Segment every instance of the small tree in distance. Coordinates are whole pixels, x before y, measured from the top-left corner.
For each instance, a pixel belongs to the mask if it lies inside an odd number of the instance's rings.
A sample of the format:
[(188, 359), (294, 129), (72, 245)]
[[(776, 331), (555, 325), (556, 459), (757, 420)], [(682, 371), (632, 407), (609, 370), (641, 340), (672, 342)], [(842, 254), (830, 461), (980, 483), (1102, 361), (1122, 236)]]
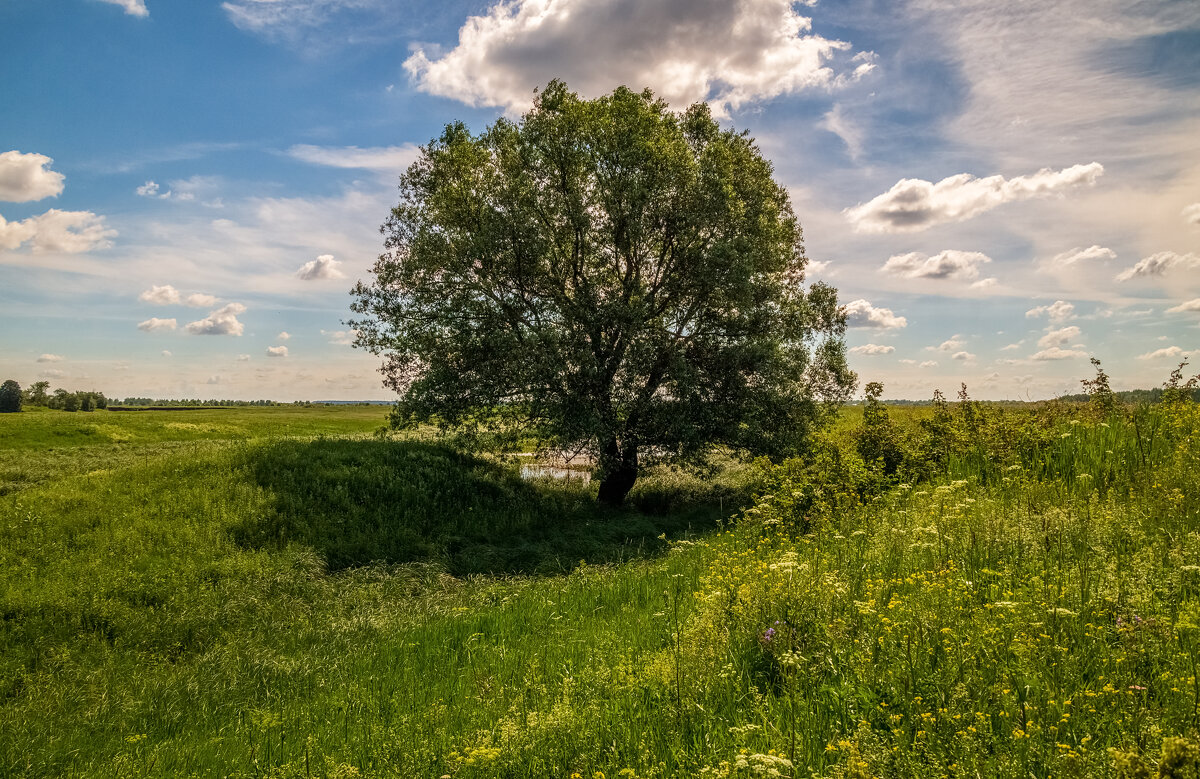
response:
[(20, 412), (22, 404), (22, 394), (20, 386), (15, 380), (9, 379), (0, 384), (0, 413)]
[(382, 228), (386, 250), (373, 268), (374, 281), (355, 286), (357, 345), (384, 356), (384, 383), (402, 395), (392, 418), (398, 426), (435, 421), (453, 429), (521, 430), (563, 449), (585, 448), (596, 458), (600, 502), (622, 504), (647, 459), (699, 459), (717, 445), (770, 455), (800, 452), (825, 414), (848, 397), (856, 381), (843, 356), (845, 318), (833, 288), (817, 283), (805, 289), (802, 233), (784, 188), (772, 179), (772, 169), (747, 134), (721, 130), (703, 103), (676, 114), (650, 93), (621, 88), (596, 100), (583, 100), (555, 80), (537, 96), (534, 108), (518, 122), (502, 119), (475, 137), (460, 123), (448, 125), (400, 179), (401, 199)]

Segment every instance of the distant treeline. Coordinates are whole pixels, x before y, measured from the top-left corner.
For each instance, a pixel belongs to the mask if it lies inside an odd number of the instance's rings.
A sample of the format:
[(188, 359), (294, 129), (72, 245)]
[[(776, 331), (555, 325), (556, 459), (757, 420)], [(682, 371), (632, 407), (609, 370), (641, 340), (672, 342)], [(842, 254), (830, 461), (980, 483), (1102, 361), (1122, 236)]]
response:
[(120, 402), (120, 406), (131, 407), (148, 407), (167, 408), (190, 407), (230, 407), (295, 405), (265, 399), (255, 400), (185, 399), (174, 400), (168, 399), (154, 399), (146, 397), (127, 397)]
[[(1164, 392), (1164, 388), (1154, 388), (1152, 389), (1140, 389), (1124, 391), (1114, 391), (1114, 396), (1123, 403), (1130, 404), (1156, 403), (1161, 402)], [(1200, 401), (1200, 388), (1180, 389), (1183, 397), (1195, 401)], [(1086, 401), (1090, 398), (1086, 393), (1059, 397), (1060, 400), (1071, 401)]]

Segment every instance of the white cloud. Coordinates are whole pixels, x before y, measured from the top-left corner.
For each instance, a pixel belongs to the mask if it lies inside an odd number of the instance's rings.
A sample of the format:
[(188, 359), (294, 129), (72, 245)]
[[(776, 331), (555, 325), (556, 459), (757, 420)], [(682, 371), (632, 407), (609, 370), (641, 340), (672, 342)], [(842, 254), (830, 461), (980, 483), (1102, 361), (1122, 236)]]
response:
[(153, 285), (150, 289), (143, 291), (139, 296), (139, 301), (160, 305), (165, 305), (176, 304), (180, 302), (180, 294), (172, 285)]
[(329, 342), (333, 344), (342, 345), (353, 345), (354, 342), (360, 331), (356, 329), (352, 329), (345, 331), (328, 331), (322, 330), (321, 334), (329, 336)]
[(221, 4), (233, 24), (243, 30), (267, 34), (277, 29), (289, 29), (318, 26), (334, 13), (343, 9), (364, 8), (376, 4), (376, 0), (232, 0)]
[(936, 347), (926, 347), (930, 350), (934, 350), (952, 352), (961, 350), (966, 343), (962, 336), (956, 334), (949, 339), (943, 342)]
[(1114, 259), (1118, 256), (1112, 249), (1095, 245), (1085, 248), (1076, 247), (1056, 255), (1048, 261), (1047, 265), (1056, 268), (1064, 268), (1072, 266), (1078, 263), (1084, 263), (1093, 261)]
[(1053, 361), (1080, 358), (1086, 358), (1089, 356), (1087, 352), (1081, 350), (1067, 349), (1063, 349), (1059, 347), (1053, 347), (1038, 352), (1031, 356), (1031, 359), (1037, 361)]
[(39, 378), (56, 379), (60, 379), (65, 377), (68, 375), (65, 371), (57, 369), (48, 369), (39, 373)]
[(101, 0), (101, 2), (117, 5), (123, 8), (126, 14), (141, 17), (147, 17), (149, 12), (145, 4), (145, 0)]
[(247, 354), (239, 354), (236, 358), (238, 362), (246, 362), (251, 360), (251, 355)]
[(969, 361), (975, 359), (976, 355), (965, 351), (960, 351), (952, 354), (952, 359), (960, 361)]
[(172, 356), (172, 352), (168, 350), (162, 350), (161, 354), (163, 357), (168, 358)]
[(47, 156), (35, 153), (25, 153), (15, 150), (0, 153), (0, 200), (12, 202), (23, 202), (34, 201), (60, 194), (63, 190), (65, 175), (48, 169), (53, 160)]
[[(137, 187), (135, 191), (139, 196), (163, 200), (170, 200), (182, 202), (194, 202), (198, 196), (215, 193), (221, 180), (217, 177), (197, 175), (186, 179), (174, 180), (170, 182), (170, 188), (164, 191), (157, 182), (150, 180)], [(218, 208), (224, 207), (222, 201), (218, 198), (201, 204), (211, 207)]]
[(187, 306), (200, 308), (213, 306), (220, 300), (212, 295), (201, 293), (194, 293), (189, 295), (183, 302)]
[(859, 346), (853, 347), (848, 351), (855, 354), (870, 355), (872, 356), (888, 354), (895, 351), (895, 347), (888, 345), (867, 344)]
[(981, 279), (971, 284), (971, 288), (976, 289), (986, 289), (995, 286), (998, 282), (997, 278), (993, 277), (990, 277)]
[(1001, 351), (1011, 351), (1019, 349), (1024, 343), (1024, 340), (1012, 343), (1001, 348)]
[(364, 169), (382, 172), (401, 172), (408, 168), (419, 156), (419, 147), (411, 143), (400, 146), (360, 148), (356, 146), (340, 147), (323, 147), (311, 145), (294, 145), (286, 153), (297, 159), (314, 164), (340, 168)]
[(286, 331), (282, 331), (276, 336), (277, 340), (287, 340), (291, 338), (291, 335)]
[(1196, 298), (1185, 302), (1171, 308), (1167, 309), (1167, 313), (1200, 312), (1200, 298)]
[(40, 355), (35, 361), (39, 363), (50, 363), (63, 361), (65, 358), (60, 355), (46, 353)]
[(887, 329), (902, 328), (907, 327), (907, 319), (902, 316), (896, 316), (890, 309), (874, 306), (868, 301), (864, 299), (857, 299), (843, 306), (846, 313), (848, 327), (863, 327)]
[(585, 96), (598, 96), (623, 83), (636, 91), (647, 86), (676, 107), (708, 99), (719, 113), (761, 100), (811, 89), (833, 89), (862, 77), (874, 68), (870, 53), (855, 55), (838, 74), (831, 60), (851, 48), (850, 44), (813, 35), (811, 19), (798, 13), (792, 0), (691, 0), (687, 2), (646, 2), (642, 0), (515, 0), (493, 4), (485, 15), (469, 17), (459, 31), (458, 45), (446, 53), (418, 48), (403, 64), (418, 89), (476, 106), (500, 106), (515, 114), (531, 107), (534, 89), (558, 77)]
[(930, 368), (937, 367), (939, 362), (930, 360), (928, 361), (922, 361), (919, 366), (921, 368)]
[(883, 272), (907, 278), (921, 278), (966, 280), (978, 278), (980, 265), (991, 262), (991, 258), (981, 253), (955, 250), (946, 250), (932, 256), (928, 256), (918, 252), (911, 252), (890, 257), (881, 268)]
[(857, 160), (862, 152), (864, 134), (861, 128), (857, 126), (844, 115), (842, 104), (835, 104), (833, 108), (828, 112), (818, 124), (818, 128), (823, 129), (836, 135), (844, 142), (851, 159)]
[(170, 192), (160, 193), (160, 187), (154, 180), (147, 180), (144, 184), (137, 187), (135, 191), (137, 195), (142, 197), (159, 198), (166, 198), (170, 196)]
[(1068, 302), (1061, 300), (1057, 300), (1053, 304), (1040, 306), (1027, 310), (1025, 316), (1028, 318), (1034, 318), (1046, 315), (1051, 323), (1059, 323), (1067, 321), (1074, 318), (1074, 305)]
[(174, 331), (177, 327), (177, 320), (173, 318), (166, 319), (154, 317), (137, 324), (137, 328), (145, 332), (168, 331)]
[(31, 243), (33, 252), (38, 254), (52, 252), (78, 253), (112, 246), (111, 238), (117, 236), (117, 231), (104, 227), (104, 217), (85, 211), (65, 211), (51, 209), (44, 213), (18, 222), (8, 222), (0, 215), (0, 249), (16, 250), (24, 243)]
[(1196, 225), (1200, 225), (1200, 201), (1189, 205), (1184, 208), (1181, 215), (1188, 224)]
[(1099, 162), (1077, 165), (1058, 171), (1044, 168), (1033, 174), (1009, 179), (996, 175), (980, 179), (965, 173), (945, 178), (936, 183), (920, 179), (902, 179), (889, 190), (864, 204), (845, 209), (843, 213), (858, 231), (872, 233), (916, 232), (941, 223), (964, 221), (1005, 203), (1058, 193), (1066, 189), (1094, 182), (1105, 170)]
[(270, 357), (288, 357), (288, 348), (285, 346), (279, 345), (281, 346), (274, 346), (266, 348), (266, 354)]
[(244, 305), (237, 303), (230, 303), (225, 306), (211, 312), (206, 318), (189, 323), (185, 327), (187, 332), (196, 335), (224, 335), (241, 336), (244, 331), (244, 325), (235, 318), (246, 310)]
[(1076, 326), (1070, 326), (1063, 328), (1050, 330), (1038, 340), (1038, 346), (1043, 349), (1047, 349), (1056, 346), (1063, 346), (1077, 339), (1081, 332), (1080, 328)]
[(333, 255), (319, 255), (315, 260), (307, 262), (296, 272), (296, 276), (303, 280), (338, 279), (345, 278), (344, 274), (338, 269), (342, 262), (334, 259)]
[(1170, 251), (1163, 251), (1142, 259), (1133, 266), (1118, 274), (1115, 279), (1122, 282), (1141, 277), (1161, 276), (1170, 271), (1177, 269), (1192, 269), (1200, 267), (1200, 255), (1192, 254), (1180, 254)]
[(1186, 357), (1187, 353), (1178, 346), (1170, 346), (1139, 355), (1138, 354), (1137, 359), (1144, 360), (1151, 360), (1167, 358), (1175, 358)]

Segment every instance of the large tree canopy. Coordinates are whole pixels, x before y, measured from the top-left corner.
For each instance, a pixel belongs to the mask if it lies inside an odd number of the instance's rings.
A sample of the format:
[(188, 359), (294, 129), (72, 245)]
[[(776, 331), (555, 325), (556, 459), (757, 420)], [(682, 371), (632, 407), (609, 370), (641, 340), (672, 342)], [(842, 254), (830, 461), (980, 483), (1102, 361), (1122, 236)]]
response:
[(621, 503), (648, 458), (696, 458), (718, 445), (774, 455), (800, 450), (826, 411), (847, 398), (856, 380), (844, 362), (844, 318), (833, 288), (817, 283), (805, 289), (803, 237), (785, 190), (772, 179), (772, 168), (746, 133), (721, 130), (703, 103), (676, 114), (650, 93), (621, 88), (602, 98), (583, 101), (559, 82), (551, 82), (519, 123), (502, 119), (475, 137), (460, 123), (448, 125), (400, 179), (400, 201), (382, 228), (386, 250), (373, 267), (374, 281), (354, 288), (358, 345), (383, 356), (385, 383), (402, 395), (394, 417), (401, 425), (433, 420), (452, 426), (520, 420), (533, 432), (561, 447), (587, 447), (596, 458), (601, 502)]

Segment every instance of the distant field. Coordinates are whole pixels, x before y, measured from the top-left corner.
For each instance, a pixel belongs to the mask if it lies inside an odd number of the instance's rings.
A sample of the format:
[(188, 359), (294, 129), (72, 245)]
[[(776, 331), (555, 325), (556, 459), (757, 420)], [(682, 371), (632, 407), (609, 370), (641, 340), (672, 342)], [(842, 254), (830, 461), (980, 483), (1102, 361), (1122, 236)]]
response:
[(110, 470), (153, 459), (169, 453), (195, 453), (212, 449), (213, 444), (262, 438), (368, 434), (383, 427), (389, 410), (378, 406), (281, 406), (277, 407), (237, 407), (182, 411), (90, 412), (64, 412), (35, 407), (18, 414), (0, 415), (0, 495), (62, 477)]

